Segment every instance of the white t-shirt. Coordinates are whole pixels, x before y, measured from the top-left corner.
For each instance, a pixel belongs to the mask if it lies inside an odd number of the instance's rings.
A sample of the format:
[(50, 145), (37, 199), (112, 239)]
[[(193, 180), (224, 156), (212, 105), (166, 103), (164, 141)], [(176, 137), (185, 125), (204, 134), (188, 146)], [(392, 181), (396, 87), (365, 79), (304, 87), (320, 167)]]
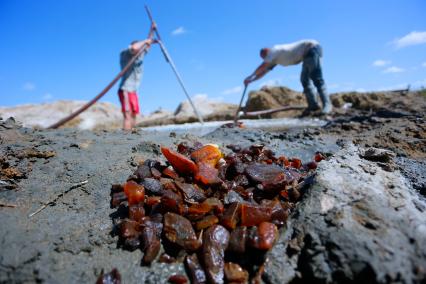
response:
[(277, 45), (273, 46), (268, 54), (264, 59), (264, 61), (270, 63), (275, 64), (279, 64), (284, 66), (295, 65), (303, 61), (305, 55), (311, 47), (318, 45), (320, 44), (314, 40), (302, 40), (293, 43)]

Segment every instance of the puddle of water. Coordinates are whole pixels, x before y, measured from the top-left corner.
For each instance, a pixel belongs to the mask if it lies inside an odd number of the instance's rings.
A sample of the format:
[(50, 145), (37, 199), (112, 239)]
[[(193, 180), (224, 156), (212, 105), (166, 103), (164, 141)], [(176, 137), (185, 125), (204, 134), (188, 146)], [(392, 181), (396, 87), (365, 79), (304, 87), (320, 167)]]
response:
[[(250, 120), (246, 119), (240, 120), (247, 129), (280, 130), (286, 130), (294, 128), (319, 127), (323, 126), (328, 122), (317, 118), (305, 118), (301, 119), (297, 118), (278, 118), (276, 119), (262, 119)], [(214, 121), (212, 122), (206, 122), (202, 124), (198, 122), (191, 123), (156, 126), (142, 128), (143, 131), (150, 132), (174, 132), (178, 134), (187, 133), (195, 135), (205, 135), (215, 130), (221, 126), (228, 123), (233, 123), (233, 121)]]

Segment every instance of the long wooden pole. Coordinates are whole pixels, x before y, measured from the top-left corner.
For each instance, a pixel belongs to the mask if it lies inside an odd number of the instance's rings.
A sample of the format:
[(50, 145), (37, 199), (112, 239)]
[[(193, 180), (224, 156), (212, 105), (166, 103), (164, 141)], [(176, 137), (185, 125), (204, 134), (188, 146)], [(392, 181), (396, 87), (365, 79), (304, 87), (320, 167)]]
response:
[[(178, 81), (182, 88), (190, 104), (198, 118), (199, 122), (203, 124), (204, 122), (202, 117), (198, 111), (197, 110), (193, 102), (190, 97), (181, 77), (177, 70), (177, 69), (168, 52), (161, 40), (161, 38), (157, 29), (155, 29), (155, 31), (158, 41), (159, 44), (163, 54), (164, 55), (166, 60), (170, 65), (174, 73), (178, 80)], [(155, 22), (154, 21), (150, 11), (147, 5), (145, 5), (145, 8), (150, 19), (153, 24)]]

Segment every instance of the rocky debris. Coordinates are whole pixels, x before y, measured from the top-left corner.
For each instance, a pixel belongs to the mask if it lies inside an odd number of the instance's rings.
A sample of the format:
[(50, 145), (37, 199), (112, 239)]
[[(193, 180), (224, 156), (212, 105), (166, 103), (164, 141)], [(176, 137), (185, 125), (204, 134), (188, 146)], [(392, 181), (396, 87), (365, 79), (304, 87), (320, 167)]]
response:
[[(0, 107), (0, 116), (5, 118), (9, 117), (13, 117), (27, 127), (37, 127), (46, 128), (75, 111), (88, 102), (82, 101), (70, 101), (60, 100), (50, 103), (21, 105), (13, 107)], [(122, 114), (120, 108), (114, 104), (106, 102), (98, 102), (81, 114), (66, 124), (65, 127), (74, 127), (82, 129), (108, 128), (108, 129), (121, 127)]]
[[(408, 186), (406, 181), (399, 171), (390, 172), (384, 171), (374, 162), (361, 158), (370, 150), (359, 149), (350, 143), (326, 163), (320, 164), (317, 171), (316, 183), (298, 206), (289, 223), (285, 234), (269, 254), (269, 261), (265, 268), (264, 280), (268, 283), (423, 283), (426, 278), (426, 211), (418, 208), (424, 208), (425, 202)], [(370, 169), (367, 173), (365, 167)]]

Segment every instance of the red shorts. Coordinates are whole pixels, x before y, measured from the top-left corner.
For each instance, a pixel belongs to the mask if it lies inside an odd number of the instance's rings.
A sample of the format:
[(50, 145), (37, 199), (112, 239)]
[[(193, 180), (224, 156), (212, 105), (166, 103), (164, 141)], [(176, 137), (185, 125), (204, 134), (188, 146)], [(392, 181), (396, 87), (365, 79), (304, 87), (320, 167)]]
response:
[(126, 112), (130, 112), (133, 114), (139, 114), (139, 109), (138, 96), (136, 92), (132, 92), (124, 91), (120, 89), (118, 93), (123, 113)]

